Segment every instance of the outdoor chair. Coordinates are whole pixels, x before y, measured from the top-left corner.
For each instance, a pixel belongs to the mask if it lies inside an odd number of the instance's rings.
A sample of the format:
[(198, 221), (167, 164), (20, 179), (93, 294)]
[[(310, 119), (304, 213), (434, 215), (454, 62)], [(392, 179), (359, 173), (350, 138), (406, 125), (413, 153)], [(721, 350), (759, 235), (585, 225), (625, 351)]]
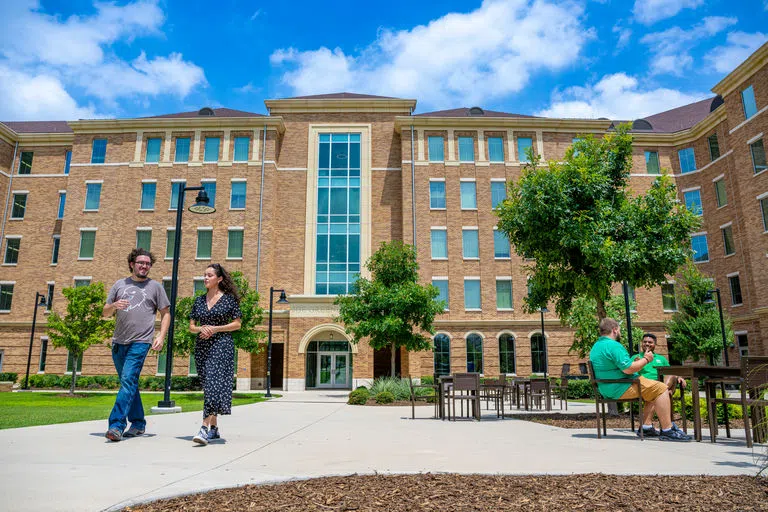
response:
[[(595, 398), (597, 434), (599, 440), (601, 437), (601, 415), (602, 417), (602, 435), (607, 437), (605, 404), (611, 402), (633, 402), (637, 401), (639, 405), (639, 418), (643, 418), (643, 401), (640, 395), (641, 390), (639, 378), (613, 379), (596, 379), (592, 362), (588, 361), (588, 367), (589, 379), (592, 386)], [(638, 398), (628, 399), (606, 399), (600, 392), (598, 388), (598, 383), (628, 383), (637, 389)], [(633, 432), (635, 431), (634, 424), (634, 416), (631, 414), (631, 427)], [(640, 427), (640, 439), (644, 441), (643, 429)]]
[(506, 392), (506, 377), (503, 375), (497, 378), (490, 378), (483, 381), (481, 385), (481, 399), (486, 401), (486, 410), (488, 410), (491, 402), (493, 402), (497, 413), (497, 417), (503, 417), (503, 406), (504, 396)]
[[(410, 398), (412, 409), (412, 419), (415, 419), (415, 405), (416, 401), (424, 401), (426, 402), (433, 401), (434, 405), (434, 417), (437, 418), (439, 414), (439, 402), (438, 391), (439, 387), (437, 383), (437, 376), (435, 375), (433, 380), (434, 384), (414, 384), (413, 378), (409, 378)], [(433, 393), (421, 395), (417, 394), (417, 389), (431, 389)]]
[(570, 375), (570, 364), (564, 363), (562, 366), (559, 384), (555, 384), (551, 383), (550, 386), (552, 398), (557, 397), (560, 401), (560, 409), (563, 410), (563, 401), (565, 404), (565, 410), (568, 410), (567, 398), (568, 390), (568, 383)]
[[(753, 446), (752, 427), (756, 430), (755, 435), (757, 442), (764, 442), (766, 438), (765, 408), (768, 404), (765, 394), (768, 387), (768, 357), (744, 356), (741, 360), (741, 376), (737, 379), (709, 379), (706, 384), (707, 405), (711, 439), (714, 443), (717, 433), (717, 425), (716, 404), (721, 403), (726, 407), (730, 404), (741, 405), (746, 435), (746, 442), (748, 449)], [(740, 388), (740, 393), (738, 397), (716, 397), (716, 384), (737, 384)], [(727, 437), (730, 437), (730, 429), (726, 422), (727, 432)], [(751, 414), (747, 411), (751, 406)]]
[(541, 409), (545, 407), (549, 392), (547, 379), (541, 378), (532, 378), (528, 387), (528, 392), (532, 409), (535, 403), (537, 408)]
[(448, 417), (451, 418), (451, 408), (453, 412), (453, 419), (455, 422), (456, 414), (456, 404), (458, 400), (461, 407), (461, 414), (463, 417), (463, 408), (464, 402), (467, 402), (467, 410), (473, 415), (475, 419), (480, 420), (480, 377), (479, 373), (458, 373), (453, 376), (453, 384), (448, 391)]

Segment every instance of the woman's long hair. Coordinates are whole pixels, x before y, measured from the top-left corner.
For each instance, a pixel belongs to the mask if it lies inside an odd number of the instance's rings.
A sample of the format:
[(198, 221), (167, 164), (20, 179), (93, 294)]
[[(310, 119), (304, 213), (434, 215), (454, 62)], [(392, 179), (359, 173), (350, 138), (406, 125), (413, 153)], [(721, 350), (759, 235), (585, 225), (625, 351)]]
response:
[(221, 277), (222, 281), (218, 285), (219, 290), (226, 294), (231, 294), (239, 304), (240, 298), (237, 288), (234, 283), (230, 274), (219, 263), (213, 263), (207, 267), (213, 269), (217, 277)]

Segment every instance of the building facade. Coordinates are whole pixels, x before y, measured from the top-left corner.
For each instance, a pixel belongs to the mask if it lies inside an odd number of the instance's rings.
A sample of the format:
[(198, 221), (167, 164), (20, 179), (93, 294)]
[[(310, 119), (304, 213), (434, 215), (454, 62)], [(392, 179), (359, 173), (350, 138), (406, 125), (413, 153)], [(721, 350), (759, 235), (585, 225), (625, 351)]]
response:
[[(102, 280), (107, 287), (128, 273), (126, 256), (136, 245), (150, 249), (158, 259), (149, 276), (170, 285), (176, 212), (182, 185), (204, 185), (217, 211), (210, 216), (185, 213), (179, 270), (179, 295), (186, 296), (201, 288), (204, 268), (213, 261), (245, 274), (268, 308), (270, 287), (286, 289), (289, 304), (274, 309), (272, 385), (284, 389), (351, 388), (389, 371), (390, 353), (372, 350), (364, 341), (355, 346), (335, 319), (334, 296), (348, 292), (355, 274), (365, 273), (364, 263), (381, 243), (397, 239), (416, 246), (422, 282), (436, 284), (449, 307), (437, 320), (434, 351), (397, 354), (399, 373), (416, 377), (454, 371), (480, 371), (486, 375), (558, 372), (562, 363), (583, 363), (567, 352), (573, 335), (550, 313), (543, 317), (521, 311), (528, 285), (523, 262), (496, 227), (495, 205), (505, 197), (506, 183), (518, 179), (530, 150), (545, 160), (561, 160), (574, 139), (587, 133), (599, 137), (613, 129), (614, 121), (539, 118), (472, 107), (413, 115), (417, 101), (341, 93), (265, 101), (268, 115), (221, 108), (146, 118), (0, 123), (0, 189), (5, 194), (0, 275), (0, 371), (25, 372), (36, 291), (51, 299), (46, 309), (64, 309), (63, 288)], [(731, 364), (738, 364), (739, 354), (768, 354), (768, 182), (764, 141), (768, 128), (768, 45), (764, 45), (713, 88), (713, 98), (634, 121), (633, 192), (643, 192), (661, 172), (669, 172), (676, 181), (681, 201), (702, 216), (702, 228), (691, 237), (694, 259), (722, 292), (724, 310), (733, 318), (737, 344), (731, 351)], [(90, 347), (82, 361), (72, 361), (63, 349), (54, 349), (45, 336), (45, 313), (41, 311), (32, 345), (32, 373), (64, 374), (74, 370), (86, 375), (114, 373), (110, 352), (105, 346)], [(664, 335), (664, 322), (676, 309), (674, 275), (667, 285), (635, 291), (640, 328)], [(238, 354), (237, 375), (240, 390), (264, 387), (267, 361), (263, 352)], [(165, 367), (162, 357), (150, 354), (143, 373), (161, 374)], [(194, 361), (174, 358), (174, 375), (195, 374)]]

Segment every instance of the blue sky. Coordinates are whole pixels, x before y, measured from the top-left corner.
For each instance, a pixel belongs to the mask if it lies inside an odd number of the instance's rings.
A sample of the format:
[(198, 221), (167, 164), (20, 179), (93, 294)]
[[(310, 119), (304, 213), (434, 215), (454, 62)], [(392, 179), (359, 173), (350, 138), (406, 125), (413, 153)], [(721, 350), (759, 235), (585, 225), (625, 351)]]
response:
[(104, 117), (135, 117), (222, 106), (265, 114), (264, 99), (344, 91), (418, 99), (417, 112), (478, 105), (490, 110), (561, 117), (603, 117), (629, 119), (645, 116), (710, 96), (711, 87), (768, 39), (768, 0), (508, 0), (419, 2), (392, 0), (386, 3), (338, 0), (334, 2), (267, 2), (256, 0), (140, 0), (113, 2), (33, 0), (0, 0), (0, 120), (74, 119)]

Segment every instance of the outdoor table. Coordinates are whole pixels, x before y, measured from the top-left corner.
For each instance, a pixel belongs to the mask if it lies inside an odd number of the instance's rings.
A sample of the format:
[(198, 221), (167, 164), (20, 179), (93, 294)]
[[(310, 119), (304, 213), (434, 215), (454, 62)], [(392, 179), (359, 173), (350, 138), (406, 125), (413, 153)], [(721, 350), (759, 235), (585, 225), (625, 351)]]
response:
[[(501, 413), (500, 417), (503, 419), (504, 415), (504, 395), (506, 387), (506, 384), (498, 383), (481, 383), (481, 389), (486, 390), (493, 391), (495, 396), (497, 397), (500, 403)], [(497, 404), (497, 418), (499, 415), (499, 407)]]
[(520, 392), (522, 387), (523, 392), (525, 409), (527, 412), (528, 408), (528, 397), (527, 388), (530, 383), (530, 378), (514, 378), (512, 382), (514, 393), (515, 401), (517, 409), (520, 409)]
[[(694, 365), (688, 366), (677, 365), (656, 368), (660, 377), (667, 375), (674, 375), (691, 380), (692, 403), (694, 422), (694, 436), (696, 441), (700, 442), (702, 438), (702, 428), (699, 404), (700, 400), (699, 389), (699, 379), (716, 378), (739, 378), (741, 370), (737, 367), (732, 367), (701, 365)], [(710, 425), (710, 428), (716, 428), (716, 426)]]
[(438, 382), (438, 397), (436, 397), (439, 401), (439, 405), (438, 409), (440, 420), (445, 419), (445, 395), (446, 387), (453, 382), (453, 375), (444, 375), (439, 377)]

